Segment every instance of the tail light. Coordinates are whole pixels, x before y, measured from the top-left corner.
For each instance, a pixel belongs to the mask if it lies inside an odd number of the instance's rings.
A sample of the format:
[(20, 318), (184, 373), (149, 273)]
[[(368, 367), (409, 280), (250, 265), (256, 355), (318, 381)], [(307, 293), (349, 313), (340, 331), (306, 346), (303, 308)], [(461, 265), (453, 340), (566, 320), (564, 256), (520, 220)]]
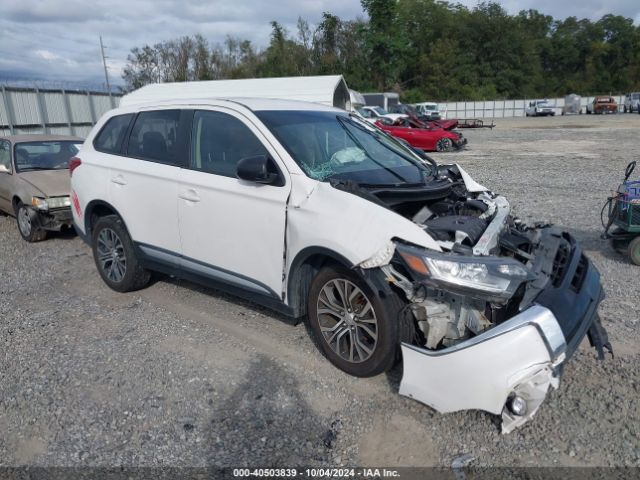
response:
[(71, 177), (72, 175), (74, 170), (82, 164), (81, 159), (78, 157), (72, 157), (69, 162), (69, 171)]

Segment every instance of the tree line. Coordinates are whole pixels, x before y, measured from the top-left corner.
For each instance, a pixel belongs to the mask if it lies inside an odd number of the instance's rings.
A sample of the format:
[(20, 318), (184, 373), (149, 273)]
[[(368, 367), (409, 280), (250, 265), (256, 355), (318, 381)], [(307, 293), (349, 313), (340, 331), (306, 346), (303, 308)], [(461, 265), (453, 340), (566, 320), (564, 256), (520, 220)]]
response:
[(461, 5), (433, 0), (360, 0), (367, 18), (344, 20), (328, 12), (324, 13), (319, 24), (313, 27), (300, 17), (295, 32), (288, 32), (278, 21), (272, 21), (269, 43), (265, 48), (258, 48), (249, 40), (228, 36), (222, 44), (211, 44), (200, 34), (133, 48), (129, 54), (123, 76), (128, 90), (156, 82), (334, 74), (343, 74), (350, 88), (360, 91), (397, 91), (406, 102), (426, 100), (479, 100), (497, 98), (525, 98), (562, 96), (569, 93), (585, 95), (620, 93), (640, 89), (640, 27), (634, 26), (632, 19), (607, 13), (597, 21), (573, 17), (557, 20), (536, 10), (524, 10), (511, 16), (496, 2), (484, 2), (471, 9)]

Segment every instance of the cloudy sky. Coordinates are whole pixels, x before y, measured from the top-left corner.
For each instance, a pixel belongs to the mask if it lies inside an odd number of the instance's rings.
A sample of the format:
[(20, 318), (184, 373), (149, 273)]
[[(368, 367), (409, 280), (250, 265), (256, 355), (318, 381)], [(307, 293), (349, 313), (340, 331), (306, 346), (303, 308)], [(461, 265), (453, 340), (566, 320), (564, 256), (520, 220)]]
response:
[[(113, 84), (123, 83), (120, 77), (130, 48), (182, 36), (201, 33), (213, 43), (222, 41), (227, 34), (252, 40), (257, 46), (264, 46), (268, 40), (270, 31), (269, 21), (277, 20), (294, 33), (297, 17), (301, 16), (314, 24), (326, 10), (346, 20), (363, 15), (359, 0), (184, 0), (180, 1), (164, 0), (0, 0), (0, 82), (10, 79), (40, 79), (53, 81), (78, 82), (86, 85), (99, 86), (104, 82), (98, 36), (102, 35), (107, 48), (108, 62)], [(608, 12), (632, 18), (640, 25), (640, 0), (499, 0), (511, 14), (523, 9), (535, 8), (556, 18), (564, 18), (571, 15), (583, 18), (597, 19)], [(473, 8), (477, 0), (462, 0), (458, 2)]]

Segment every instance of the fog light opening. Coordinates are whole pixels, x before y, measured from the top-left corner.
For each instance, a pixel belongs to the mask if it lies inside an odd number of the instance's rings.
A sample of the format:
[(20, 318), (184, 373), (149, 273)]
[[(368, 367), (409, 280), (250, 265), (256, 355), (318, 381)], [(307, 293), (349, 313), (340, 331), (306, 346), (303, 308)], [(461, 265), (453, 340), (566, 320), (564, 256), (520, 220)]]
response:
[(525, 399), (517, 395), (513, 395), (508, 399), (507, 403), (507, 407), (510, 412), (517, 416), (522, 416), (526, 415), (527, 411), (527, 403)]

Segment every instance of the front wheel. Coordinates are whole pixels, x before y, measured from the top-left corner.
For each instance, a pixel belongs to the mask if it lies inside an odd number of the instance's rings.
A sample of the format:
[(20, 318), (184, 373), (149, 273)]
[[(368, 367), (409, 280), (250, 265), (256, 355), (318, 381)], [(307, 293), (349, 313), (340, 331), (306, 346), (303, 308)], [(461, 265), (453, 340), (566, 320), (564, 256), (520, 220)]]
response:
[(451, 139), (444, 137), (438, 140), (436, 144), (436, 150), (439, 152), (448, 152), (452, 150), (453, 148), (453, 144), (451, 140)]
[(41, 241), (45, 239), (47, 235), (46, 231), (39, 227), (38, 214), (31, 208), (19, 202), (16, 212), (16, 218), (19, 232), (24, 240), (31, 243)]
[(349, 374), (360, 377), (367, 377), (379, 374), (392, 367), (397, 349), (399, 330), (399, 315), (404, 305), (395, 295), (384, 298), (384, 302), (354, 272), (342, 267), (326, 267), (321, 270), (314, 279), (310, 288), (308, 304), (308, 325), (320, 350), (334, 365)]
[(136, 257), (131, 239), (121, 219), (114, 214), (100, 218), (93, 229), (92, 242), (92, 247), (95, 263), (99, 273), (105, 283), (112, 289), (119, 292), (127, 292), (141, 289), (149, 283), (150, 273), (141, 266)]

